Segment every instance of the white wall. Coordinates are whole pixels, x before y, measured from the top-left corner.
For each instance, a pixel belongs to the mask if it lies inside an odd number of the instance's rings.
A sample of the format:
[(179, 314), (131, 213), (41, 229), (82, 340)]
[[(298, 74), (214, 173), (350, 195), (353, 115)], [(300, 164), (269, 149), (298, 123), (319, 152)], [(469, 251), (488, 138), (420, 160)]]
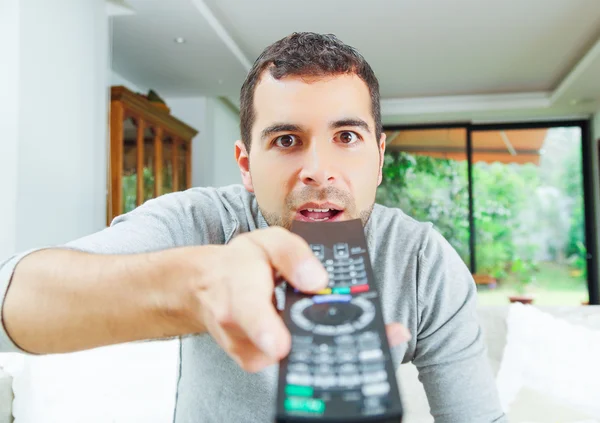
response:
[(241, 178), (239, 169), (235, 161), (234, 150), (235, 141), (240, 138), (239, 121), (239, 114), (231, 108), (228, 104), (221, 100), (216, 98), (211, 98), (209, 104), (212, 102), (214, 128), (213, 126), (212, 141), (215, 146), (214, 158), (215, 162), (214, 177), (214, 185), (219, 186), (237, 183), (241, 183)]
[[(2, 5), (0, 27), (3, 57), (2, 92), (8, 87), (8, 99), (2, 96), (1, 106), (14, 108), (1, 119), (9, 126), (8, 136), (3, 132), (3, 149), (8, 146), (8, 159), (12, 164), (1, 170), (3, 183), (1, 234), (14, 232), (14, 241), (2, 242), (2, 256), (33, 247), (58, 244), (104, 228), (106, 207), (107, 111), (108, 25), (104, 0), (90, 0), (83, 2), (68, 0), (3, 0)], [(4, 61), (6, 47), (11, 60)]]
[(135, 92), (139, 92), (147, 95), (148, 90), (147, 88), (137, 83), (135, 83), (125, 78), (113, 70), (109, 70), (109, 77), (108, 82), (110, 86), (124, 86), (129, 89)]
[(0, 143), (0, 192), (0, 260), (13, 254), (16, 250), (16, 212), (17, 185), (18, 137), (19, 129), (18, 120), (19, 98), (19, 9), (17, 1), (2, 1), (0, 5), (0, 51), (2, 55), (0, 70), (0, 119), (0, 132), (2, 136)]
[(198, 130), (199, 134), (193, 139), (192, 156), (192, 186), (221, 186), (241, 182), (240, 174), (234, 156), (234, 143), (239, 137), (239, 114), (232, 108), (220, 99), (211, 97), (196, 97), (192, 98), (174, 98), (166, 99), (173, 115)]

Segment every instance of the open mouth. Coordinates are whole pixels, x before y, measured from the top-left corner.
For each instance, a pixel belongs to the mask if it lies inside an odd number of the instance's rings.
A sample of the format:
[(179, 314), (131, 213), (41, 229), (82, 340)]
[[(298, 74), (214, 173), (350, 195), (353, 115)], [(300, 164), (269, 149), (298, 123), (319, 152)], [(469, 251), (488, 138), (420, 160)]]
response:
[(342, 213), (342, 210), (327, 208), (318, 209), (316, 208), (307, 208), (299, 211), (300, 214), (307, 219), (313, 221), (325, 221), (333, 219), (341, 213)]

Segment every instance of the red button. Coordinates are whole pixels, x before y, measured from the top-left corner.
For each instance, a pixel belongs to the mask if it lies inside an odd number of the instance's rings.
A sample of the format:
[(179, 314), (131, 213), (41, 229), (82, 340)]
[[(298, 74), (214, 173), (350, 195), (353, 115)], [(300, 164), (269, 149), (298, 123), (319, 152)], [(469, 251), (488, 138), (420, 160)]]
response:
[(351, 293), (356, 293), (365, 292), (369, 290), (369, 285), (367, 284), (363, 284), (365, 285), (360, 285), (351, 287)]

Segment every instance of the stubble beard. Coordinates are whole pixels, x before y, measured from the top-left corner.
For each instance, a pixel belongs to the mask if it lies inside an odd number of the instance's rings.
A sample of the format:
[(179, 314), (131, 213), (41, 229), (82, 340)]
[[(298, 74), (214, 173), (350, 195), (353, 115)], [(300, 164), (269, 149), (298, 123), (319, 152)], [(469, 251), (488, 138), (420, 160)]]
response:
[(269, 226), (278, 226), (290, 229), (294, 219), (296, 209), (303, 204), (314, 201), (317, 202), (332, 202), (344, 208), (344, 219), (349, 220), (358, 218), (361, 220), (363, 227), (366, 225), (372, 213), (374, 206), (374, 199), (370, 206), (357, 212), (354, 200), (351, 195), (346, 192), (334, 187), (329, 187), (319, 190), (306, 186), (299, 192), (290, 193), (286, 198), (284, 208), (285, 214), (265, 211), (259, 204), (259, 209), (265, 220)]

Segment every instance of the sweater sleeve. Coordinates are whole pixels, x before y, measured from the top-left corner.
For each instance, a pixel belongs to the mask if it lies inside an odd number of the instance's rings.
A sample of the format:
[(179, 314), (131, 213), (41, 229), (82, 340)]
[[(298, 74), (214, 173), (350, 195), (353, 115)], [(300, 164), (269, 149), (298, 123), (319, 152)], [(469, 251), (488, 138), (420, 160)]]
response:
[(439, 233), (432, 229), (427, 242), (419, 253), (419, 262), (417, 296), (418, 312), (418, 329), (415, 355), (413, 361), (419, 372), (419, 377), (425, 388), (431, 411), (436, 423), (475, 422), (482, 423), (507, 421), (501, 408), (495, 383), (487, 357), (487, 352), (483, 334), (476, 312), (476, 287), (470, 272), (454, 249)]
[[(222, 244), (229, 235), (236, 229), (238, 224), (215, 190), (201, 189), (193, 189), (187, 191), (167, 194), (148, 201), (130, 212), (116, 217), (108, 228), (61, 245), (41, 247), (18, 253), (0, 263), (0, 297), (2, 308), (16, 267), (23, 258), (37, 251), (50, 248), (67, 249), (97, 254), (130, 254), (157, 251), (175, 247), (191, 245)], [(3, 319), (0, 328), (0, 352), (24, 352), (12, 341), (5, 328)]]

